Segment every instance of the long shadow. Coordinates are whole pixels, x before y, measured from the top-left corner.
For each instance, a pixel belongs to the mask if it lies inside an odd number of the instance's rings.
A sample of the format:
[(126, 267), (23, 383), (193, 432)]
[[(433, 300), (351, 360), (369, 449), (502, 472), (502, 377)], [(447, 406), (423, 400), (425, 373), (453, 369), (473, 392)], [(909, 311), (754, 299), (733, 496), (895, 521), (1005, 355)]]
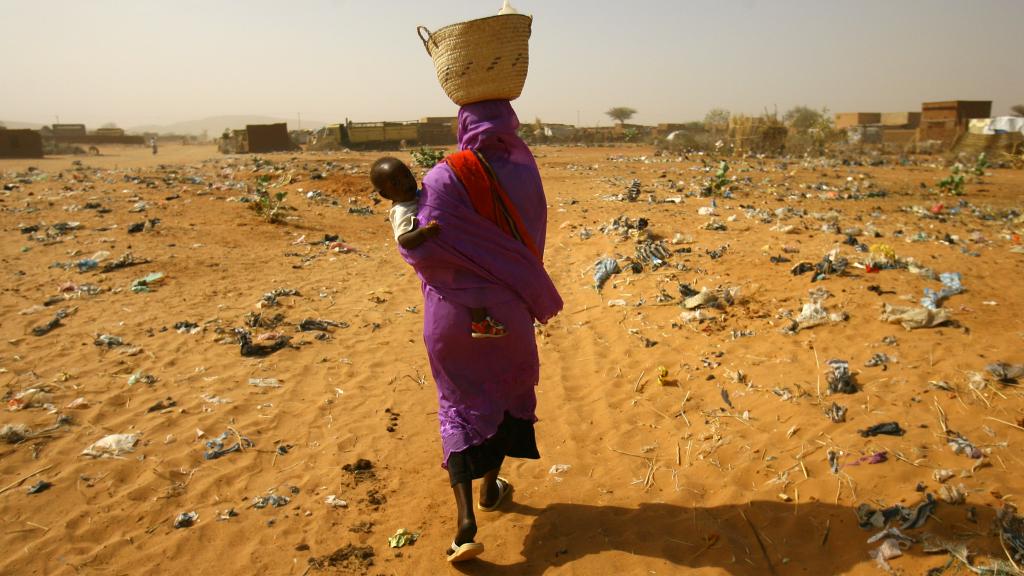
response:
[[(867, 551), (878, 546), (865, 541), (878, 530), (860, 529), (854, 508), (817, 502), (797, 504), (756, 500), (747, 504), (710, 507), (688, 507), (661, 503), (641, 504), (636, 508), (556, 503), (540, 509), (513, 502), (505, 513), (535, 517), (520, 551), (525, 560), (508, 566), (487, 562), (486, 554), (474, 561), (452, 567), (470, 575), (539, 575), (594, 554), (611, 551), (664, 560), (681, 568), (717, 567), (732, 575), (815, 574), (844, 572), (869, 559)], [(991, 506), (974, 505), (973, 521), (969, 516), (970, 505), (950, 506), (939, 503), (935, 513), (921, 529), (904, 531), (914, 538), (926, 533), (953, 540), (968, 538), (972, 552), (1004, 559), (997, 537), (990, 532), (996, 512)], [(924, 555), (920, 543), (903, 553), (907, 555)], [(935, 558), (935, 566), (944, 565), (947, 555)]]

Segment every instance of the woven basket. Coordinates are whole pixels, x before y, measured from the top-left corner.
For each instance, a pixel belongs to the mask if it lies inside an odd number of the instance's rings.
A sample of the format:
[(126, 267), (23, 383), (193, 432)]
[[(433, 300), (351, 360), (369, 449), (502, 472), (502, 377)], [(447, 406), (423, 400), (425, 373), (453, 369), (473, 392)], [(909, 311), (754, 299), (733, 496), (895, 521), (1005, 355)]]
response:
[(532, 17), (518, 14), (506, 14), (449, 25), (432, 33), (422, 25), (416, 29), (434, 63), (439, 82), (450, 99), (459, 106), (487, 100), (514, 100), (520, 96), (527, 76), (529, 63), (528, 44), (531, 33)]

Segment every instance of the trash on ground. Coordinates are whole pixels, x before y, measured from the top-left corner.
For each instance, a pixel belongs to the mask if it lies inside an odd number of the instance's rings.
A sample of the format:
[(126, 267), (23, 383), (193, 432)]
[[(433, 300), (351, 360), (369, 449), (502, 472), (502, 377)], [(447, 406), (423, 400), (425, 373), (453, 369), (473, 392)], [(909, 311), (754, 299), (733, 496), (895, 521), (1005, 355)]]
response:
[(127, 453), (133, 452), (135, 447), (139, 440), (138, 435), (132, 434), (114, 434), (103, 437), (85, 449), (81, 454), (96, 458), (115, 458)]

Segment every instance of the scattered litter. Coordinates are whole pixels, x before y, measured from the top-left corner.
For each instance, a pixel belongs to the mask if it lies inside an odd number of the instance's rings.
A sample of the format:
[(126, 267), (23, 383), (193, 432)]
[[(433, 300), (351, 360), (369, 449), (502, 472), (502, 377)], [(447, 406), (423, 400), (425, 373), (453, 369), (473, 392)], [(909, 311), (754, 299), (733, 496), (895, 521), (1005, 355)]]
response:
[(827, 373), (828, 390), (830, 394), (842, 393), (845, 394), (853, 394), (857, 392), (857, 388), (849, 369), (848, 361), (834, 359), (828, 361), (829, 370)]
[(106, 334), (103, 334), (96, 337), (94, 344), (99, 347), (112, 348), (124, 345), (123, 339), (119, 337)]
[(951, 317), (948, 311), (944, 309), (933, 310), (925, 308), (895, 307), (885, 303), (880, 320), (890, 323), (898, 323), (908, 330), (935, 327), (949, 322)]
[(161, 272), (156, 272), (148, 274), (144, 277), (136, 279), (133, 281), (130, 288), (132, 292), (137, 293), (150, 292), (150, 288), (164, 279), (165, 275)]
[(998, 379), (1001, 383), (1014, 384), (1020, 379), (1024, 378), (1024, 364), (1018, 364), (1014, 365), (1000, 362), (991, 364), (986, 368), (988, 372)]
[(49, 322), (43, 325), (32, 328), (31, 333), (35, 336), (40, 337), (45, 335), (61, 325), (61, 320), (67, 317), (70, 313), (65, 309), (60, 309)]
[(833, 423), (842, 423), (846, 421), (847, 408), (834, 402), (825, 410), (825, 413)]
[(549, 474), (553, 475), (562, 474), (568, 472), (571, 468), (571, 464), (556, 464), (551, 466), (549, 470)]
[(596, 290), (600, 291), (611, 276), (620, 272), (621, 270), (617, 261), (612, 258), (603, 258), (595, 264), (594, 286)]
[[(237, 433), (229, 429), (216, 438), (207, 441), (206, 446), (210, 451), (204, 453), (204, 459), (209, 460), (213, 460), (234, 452), (241, 452), (256, 445), (250, 439)], [(233, 437), (237, 440), (233, 443), (225, 447), (225, 442)]]
[(942, 273), (939, 277), (943, 287), (937, 292), (929, 288), (924, 289), (925, 296), (920, 301), (921, 305), (930, 310), (937, 310), (943, 301), (954, 295), (962, 293), (964, 289), (961, 282), (961, 275), (958, 273)]
[(954, 505), (963, 504), (966, 500), (968, 491), (963, 483), (956, 486), (944, 484), (939, 487), (938, 491), (940, 499), (949, 504)]
[(23, 424), (7, 424), (0, 428), (0, 441), (9, 444), (17, 444), (26, 439), (31, 438), (32, 432), (28, 426)]
[(276, 507), (286, 506), (290, 501), (290, 497), (274, 494), (270, 494), (265, 496), (258, 496), (253, 499), (251, 506), (258, 509), (263, 509), (269, 506)]
[(862, 437), (871, 437), (879, 435), (904, 436), (905, 432), (897, 422), (887, 422), (872, 426), (863, 430), (857, 430)]
[(335, 508), (348, 508), (348, 502), (339, 498), (336, 495), (332, 494), (325, 497), (324, 503)]
[(408, 531), (404, 528), (399, 528), (396, 533), (388, 538), (388, 543), (391, 548), (400, 548), (409, 545), (415, 544), (419, 537), (419, 533), (413, 533)]
[(27, 495), (32, 495), (41, 493), (47, 490), (53, 486), (53, 484), (49, 482), (45, 481), (38, 481), (27, 490)]
[(134, 434), (115, 434), (106, 436), (95, 442), (84, 450), (81, 454), (95, 458), (114, 458), (133, 451), (139, 440), (138, 436)]
[(965, 437), (958, 433), (951, 430), (947, 430), (947, 442), (950, 448), (957, 454), (962, 454), (968, 456), (973, 459), (979, 459), (983, 457), (984, 453)]
[(265, 357), (287, 346), (290, 340), (290, 336), (280, 334), (274, 335), (269, 344), (253, 343), (251, 334), (248, 331), (241, 328), (236, 328), (235, 331), (240, 347), (240, 352), (243, 357)]
[(197, 512), (193, 511), (179, 514), (175, 519), (173, 526), (175, 529), (179, 529), (191, 527), (197, 522), (199, 516)]
[(153, 375), (141, 372), (135, 372), (128, 378), (128, 386), (130, 387), (140, 383), (148, 385), (152, 385), (157, 382), (157, 378)]
[(279, 388), (283, 386), (278, 379), (274, 378), (249, 378), (249, 383), (250, 385), (262, 388)]

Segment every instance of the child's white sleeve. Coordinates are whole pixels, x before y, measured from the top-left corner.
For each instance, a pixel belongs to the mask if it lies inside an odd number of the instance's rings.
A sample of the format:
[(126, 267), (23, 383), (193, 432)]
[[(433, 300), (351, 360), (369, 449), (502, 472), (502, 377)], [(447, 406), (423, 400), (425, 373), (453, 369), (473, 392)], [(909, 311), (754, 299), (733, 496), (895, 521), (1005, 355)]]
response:
[(418, 210), (418, 206), (416, 202), (404, 202), (394, 205), (389, 211), (389, 219), (393, 228), (394, 236), (396, 239), (400, 236), (415, 229), (416, 225), (416, 215)]

